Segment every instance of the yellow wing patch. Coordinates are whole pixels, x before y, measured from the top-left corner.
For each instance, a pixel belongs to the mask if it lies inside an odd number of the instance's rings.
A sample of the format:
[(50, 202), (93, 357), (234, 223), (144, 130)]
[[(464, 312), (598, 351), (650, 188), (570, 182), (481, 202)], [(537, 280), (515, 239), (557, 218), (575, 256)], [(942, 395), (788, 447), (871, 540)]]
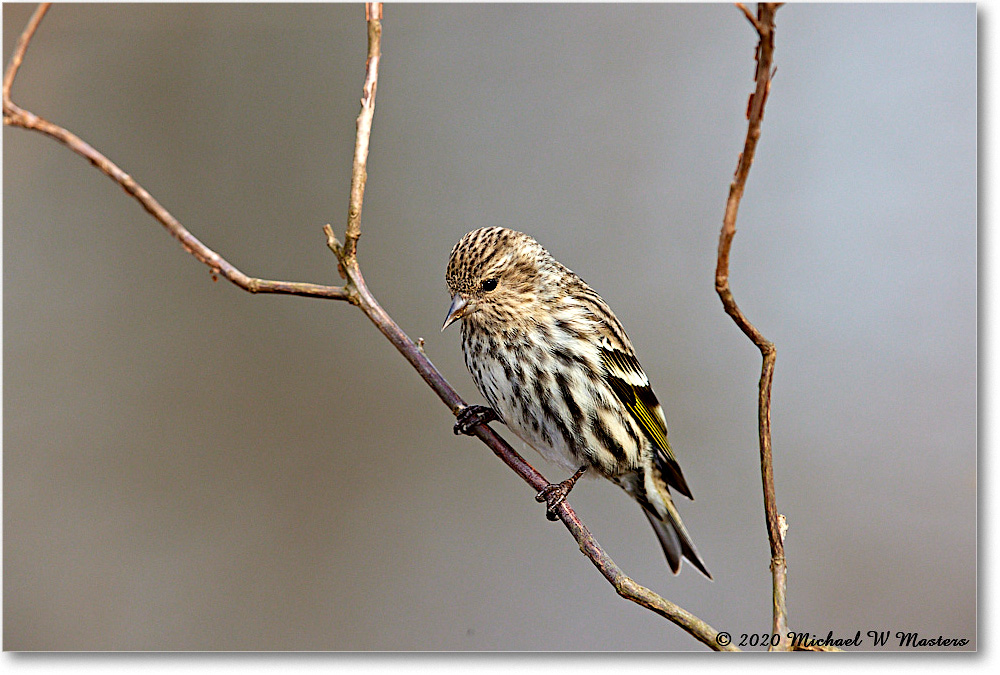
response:
[(649, 384), (648, 379), (635, 357), (614, 349), (601, 346), (602, 359), (606, 372), (606, 380), (616, 395), (655, 447), (656, 464), (667, 483), (689, 498), (691, 494), (667, 438), (667, 428), (661, 407)]

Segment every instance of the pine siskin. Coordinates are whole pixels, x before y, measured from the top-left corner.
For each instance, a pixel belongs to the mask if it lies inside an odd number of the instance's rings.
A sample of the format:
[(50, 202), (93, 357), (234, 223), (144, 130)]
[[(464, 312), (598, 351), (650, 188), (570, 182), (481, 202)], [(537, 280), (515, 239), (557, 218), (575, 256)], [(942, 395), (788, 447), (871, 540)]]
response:
[(665, 417), (620, 322), (601, 297), (578, 276), (557, 261), (529, 235), (494, 226), (467, 233), (452, 250), (445, 279), (453, 299), (442, 329), (462, 318), (462, 341), (465, 361), (479, 390), (493, 409), (472, 405), (461, 412), (456, 430), (468, 433), (472, 425), (498, 419), (547, 459), (574, 473), (570, 479), (543, 490), (538, 499), (548, 501), (550, 516), (581, 475), (592, 469), (620, 486), (641, 505), (660, 542), (673, 573), (678, 573), (682, 556), (711, 578), (676, 510), (668, 486), (689, 498), (693, 497), (668, 442)]

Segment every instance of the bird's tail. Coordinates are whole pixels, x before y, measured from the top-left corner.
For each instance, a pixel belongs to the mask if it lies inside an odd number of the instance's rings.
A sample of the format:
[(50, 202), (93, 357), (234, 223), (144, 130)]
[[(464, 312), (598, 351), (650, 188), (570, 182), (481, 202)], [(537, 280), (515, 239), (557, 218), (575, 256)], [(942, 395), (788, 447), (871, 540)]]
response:
[(679, 572), (682, 557), (688, 559), (690, 563), (711, 580), (712, 576), (707, 569), (681, 519), (670, 497), (663, 500), (666, 514), (662, 519), (648, 508), (643, 509), (659, 540), (667, 559), (669, 566), (675, 575)]

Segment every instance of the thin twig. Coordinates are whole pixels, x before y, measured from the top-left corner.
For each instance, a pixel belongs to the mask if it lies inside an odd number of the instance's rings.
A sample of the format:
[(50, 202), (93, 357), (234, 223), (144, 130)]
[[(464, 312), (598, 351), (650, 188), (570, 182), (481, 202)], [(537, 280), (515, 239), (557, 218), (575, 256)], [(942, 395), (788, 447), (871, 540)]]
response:
[[(48, 135), (87, 159), (128, 192), (199, 260), (240, 287), (252, 292), (285, 293), (349, 301), (358, 306), (409, 362), (454, 414), (466, 407), (465, 403), (426, 356), (420, 346), (412, 341), (378, 303), (367, 287), (356, 257), (356, 243), (360, 233), (360, 220), (366, 175), (366, 167), (377, 83), (380, 48), (382, 3), (367, 3), (366, 8), (369, 43), (362, 111), (358, 119), (348, 223), (344, 246), (338, 241), (331, 226), (326, 225), (327, 244), (337, 257), (341, 273), (347, 281), (344, 287), (254, 279), (246, 276), (193, 236), (144, 189), (116, 165), (72, 133), (14, 105), (9, 98), (9, 90), (24, 53), (47, 7), (43, 6), (38, 9), (22, 35), (4, 81), (4, 122)], [(584, 553), (621, 596), (668, 619), (711, 648), (716, 650), (739, 651), (729, 643), (719, 644), (718, 632), (694, 615), (629, 578), (607, 554), (579, 519), (569, 504), (564, 501), (554, 509)], [(472, 430), (491, 450), (537, 492), (550, 483), (487, 425), (479, 425)]]
[(761, 30), (761, 27), (756, 18), (746, 7), (743, 3), (736, 3), (737, 8), (739, 8), (747, 19), (754, 27), (760, 34)]
[(367, 162), (378, 81), (379, 64), (381, 52), (381, 36), (382, 2), (366, 3), (366, 17), (368, 28), (368, 51), (366, 63), (366, 74), (361, 101), (361, 109), (356, 124), (356, 139), (353, 163), (348, 218), (345, 234), (344, 255), (347, 261), (355, 261), (357, 241), (361, 234), (361, 213), (367, 178)]
[(38, 26), (50, 7), (52, 3), (40, 3), (30, 18), (28, 23), (19, 38), (4, 76), (2, 90), (4, 109), (5, 123), (7, 110), (6, 105), (10, 99), (10, 91), (14, 80), (20, 67), (29, 44)]
[(776, 356), (775, 346), (757, 330), (738, 307), (729, 285), (729, 259), (732, 242), (736, 232), (735, 225), (740, 202), (760, 135), (765, 102), (770, 89), (774, 46), (775, 14), (780, 4), (757, 4), (757, 18), (752, 17), (743, 5), (738, 5), (758, 33), (759, 39), (756, 58), (757, 64), (755, 76), (756, 87), (748, 103), (748, 129), (745, 142), (729, 192), (719, 244), (715, 285), (725, 310), (739, 327), (761, 351), (762, 361), (758, 401), (758, 426), (761, 468), (766, 523), (771, 554), (773, 620), (772, 631), (780, 636), (779, 643), (772, 649), (785, 650), (790, 648), (787, 625), (786, 584), (786, 567), (783, 540), (776, 503), (773, 474), (770, 419), (771, 389)]

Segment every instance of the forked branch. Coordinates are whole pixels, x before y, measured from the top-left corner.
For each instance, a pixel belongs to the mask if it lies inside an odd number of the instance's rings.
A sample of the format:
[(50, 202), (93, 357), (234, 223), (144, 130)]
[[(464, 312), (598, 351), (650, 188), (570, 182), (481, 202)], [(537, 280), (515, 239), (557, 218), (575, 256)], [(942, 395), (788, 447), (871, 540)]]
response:
[[(297, 282), (272, 281), (249, 277), (198, 240), (135, 180), (106, 157), (74, 134), (19, 107), (11, 101), (10, 90), (29, 44), (50, 4), (44, 3), (35, 11), (20, 38), (5, 75), (3, 86), (3, 123), (39, 132), (58, 141), (89, 161), (131, 195), (197, 259), (238, 286), (250, 292), (282, 293), (348, 301), (358, 306), (410, 363), (454, 414), (467, 406), (422, 351), (400, 328), (378, 303), (367, 287), (356, 257), (357, 243), (361, 233), (361, 214), (367, 175), (367, 161), (377, 87), (380, 54), (382, 3), (367, 3), (368, 53), (360, 114), (358, 120), (347, 225), (343, 244), (337, 239), (331, 226), (324, 226), (328, 245), (337, 257), (339, 273), (347, 280), (343, 287)], [(576, 540), (581, 550), (613, 586), (618, 594), (670, 620), (714, 650), (737, 650), (729, 644), (719, 645), (716, 630), (687, 611), (637, 583), (624, 574), (593, 537), (567, 502), (563, 501), (555, 511)], [(491, 450), (537, 492), (550, 483), (487, 425), (478, 425), (473, 431)]]

